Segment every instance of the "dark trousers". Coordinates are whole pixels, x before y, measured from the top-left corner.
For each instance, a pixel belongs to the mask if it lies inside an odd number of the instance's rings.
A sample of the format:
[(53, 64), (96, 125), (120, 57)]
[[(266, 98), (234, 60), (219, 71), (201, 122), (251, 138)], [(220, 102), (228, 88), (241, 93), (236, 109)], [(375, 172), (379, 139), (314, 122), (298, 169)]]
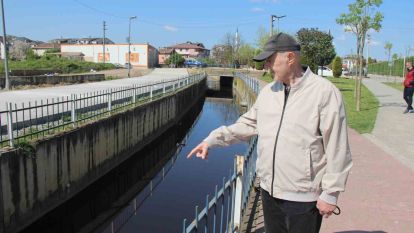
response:
[(318, 233), (321, 227), (322, 217), (319, 213), (319, 211), (316, 207), (316, 202), (297, 202), (278, 199), (273, 197), (265, 190), (261, 189), (265, 229), (265, 233)]
[(407, 104), (407, 110), (411, 110), (413, 109), (412, 105), (413, 99), (414, 88), (412, 87), (405, 87), (404, 89), (404, 93), (403, 97)]

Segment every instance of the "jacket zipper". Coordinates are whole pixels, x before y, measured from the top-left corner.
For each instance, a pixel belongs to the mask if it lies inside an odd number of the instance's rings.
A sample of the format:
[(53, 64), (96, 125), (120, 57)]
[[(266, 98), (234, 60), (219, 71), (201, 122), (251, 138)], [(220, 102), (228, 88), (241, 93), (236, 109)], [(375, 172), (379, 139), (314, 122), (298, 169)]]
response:
[(277, 132), (275, 141), (274, 146), (273, 156), (272, 169), (272, 173), (271, 190), (271, 196), (273, 196), (273, 188), (275, 172), (275, 161), (276, 149), (279, 135), (281, 127), (283, 120), (288, 97), (290, 92), (290, 86), (284, 86), (284, 96), (285, 94), (283, 109), (282, 108), (282, 113), (279, 125)]

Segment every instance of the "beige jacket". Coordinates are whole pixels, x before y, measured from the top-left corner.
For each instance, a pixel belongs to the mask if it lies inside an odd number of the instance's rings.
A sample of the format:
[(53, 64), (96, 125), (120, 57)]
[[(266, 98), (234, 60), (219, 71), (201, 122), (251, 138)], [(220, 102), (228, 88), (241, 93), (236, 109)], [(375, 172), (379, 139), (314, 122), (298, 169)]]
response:
[(319, 197), (329, 203), (336, 204), (339, 192), (344, 191), (347, 178), (352, 165), (351, 155), (348, 142), (346, 118), (342, 96), (339, 90), (329, 81), (312, 73), (309, 68), (298, 83), (291, 87), (285, 106), (285, 94), (284, 85), (279, 82), (272, 82), (262, 89), (253, 107), (246, 113), (239, 118), (235, 124), (228, 126), (223, 126), (211, 132), (205, 140), (210, 147), (219, 146), (225, 146), (247, 140), (254, 135), (258, 135), (258, 144), (257, 148), (258, 156), (256, 167), (257, 173), (261, 180), (260, 186), (274, 197), (285, 200), (305, 202), (316, 201)]

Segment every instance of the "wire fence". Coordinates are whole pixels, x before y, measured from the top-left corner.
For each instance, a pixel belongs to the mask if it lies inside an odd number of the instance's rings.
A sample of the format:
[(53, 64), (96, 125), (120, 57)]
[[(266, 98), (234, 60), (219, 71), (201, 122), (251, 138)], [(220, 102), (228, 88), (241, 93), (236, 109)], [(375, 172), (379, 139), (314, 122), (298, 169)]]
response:
[(0, 111), (0, 148), (8, 146), (12, 147), (28, 141), (44, 138), (50, 135), (74, 128), (82, 124), (102, 118), (131, 107), (161, 98), (198, 82), (206, 77), (206, 73), (199, 73), (174, 80), (164, 81), (139, 85), (135, 85), (88, 93), (57, 98), (53, 98), (44, 100), (18, 104), (14, 103), (6, 103), (6, 111)]

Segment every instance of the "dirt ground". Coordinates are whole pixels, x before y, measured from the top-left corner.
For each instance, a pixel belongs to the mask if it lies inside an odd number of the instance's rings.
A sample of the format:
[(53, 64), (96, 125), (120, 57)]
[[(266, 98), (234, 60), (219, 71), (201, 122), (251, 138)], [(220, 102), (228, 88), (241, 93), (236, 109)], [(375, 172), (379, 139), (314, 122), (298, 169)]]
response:
[[(128, 70), (123, 68), (121, 69), (106, 70), (94, 72), (82, 73), (80, 74), (104, 74), (106, 80), (110, 80), (122, 78), (127, 78), (128, 74)], [(51, 87), (56, 86), (71, 85), (73, 84), (67, 83), (59, 83), (61, 84), (54, 85), (50, 84), (32, 85), (27, 85), (17, 86), (13, 87), (13, 90), (23, 90), (41, 88)], [(138, 77), (146, 75), (151, 72), (153, 71), (153, 69), (143, 68), (134, 68), (130, 70), (130, 73), (131, 77)], [(5, 91), (1, 89), (0, 89), (0, 91)], [(75, 84), (77, 83), (72, 83)]]
[[(106, 70), (94, 72), (82, 73), (85, 74), (105, 74), (105, 78), (107, 79), (114, 78), (126, 78), (128, 75), (128, 69), (122, 68), (120, 69)], [(136, 77), (143, 76), (151, 72), (154, 69), (142, 68), (132, 68), (130, 71), (131, 77)]]

